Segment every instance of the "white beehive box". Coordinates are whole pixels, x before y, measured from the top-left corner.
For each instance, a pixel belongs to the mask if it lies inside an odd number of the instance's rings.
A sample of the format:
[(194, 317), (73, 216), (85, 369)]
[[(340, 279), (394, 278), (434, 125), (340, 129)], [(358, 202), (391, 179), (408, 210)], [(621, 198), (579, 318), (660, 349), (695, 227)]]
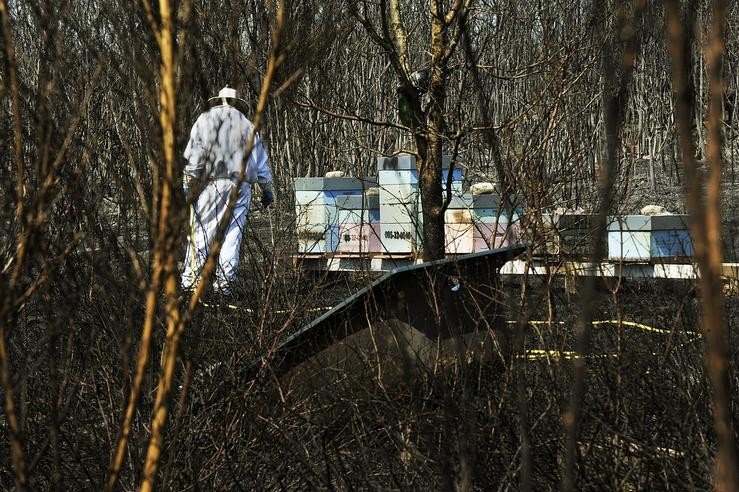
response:
[(341, 253), (378, 253), (382, 252), (380, 237), (380, 223), (363, 223), (361, 224), (345, 224), (339, 226), (339, 242), (338, 251)]
[(651, 241), (650, 224), (650, 217), (638, 215), (629, 215), (614, 219), (608, 227), (608, 256), (611, 261), (649, 261), (650, 257), (650, 245)]
[[(380, 170), (378, 173), (378, 184), (382, 185), (387, 184), (411, 183), (416, 184), (419, 182), (419, 175), (417, 170)], [(458, 186), (461, 188), (463, 177), (463, 171), (460, 169), (454, 169), (451, 173), (451, 179), (452, 187)], [(450, 171), (443, 168), (441, 178), (442, 188), (445, 188), (449, 181)]]
[(474, 252), (474, 227), (472, 223), (447, 223), (445, 226), (445, 251), (449, 254), (465, 254)]
[(473, 198), (471, 194), (452, 197), (445, 212), (445, 224), (444, 228), (445, 236), (445, 251), (449, 254), (463, 254), (472, 253), (474, 249), (474, 229), (472, 221), (472, 212)]
[(406, 223), (413, 222), (418, 212), (417, 208), (418, 196), (417, 190), (412, 184), (394, 184), (381, 187), (379, 196), (380, 204), (380, 221), (383, 223)]
[(332, 240), (338, 243), (339, 226), (313, 225), (300, 226), (296, 229), (296, 233), (298, 241), (298, 252), (311, 254), (318, 253), (324, 253), (331, 252), (330, 245)]
[(452, 197), (445, 211), (445, 223), (459, 223), (472, 224), (472, 210), (473, 202), (471, 194), (464, 194), (462, 195), (456, 195)]
[[(418, 168), (415, 156), (408, 154), (397, 154), (399, 155), (389, 157), (381, 156), (377, 158), (377, 169), (378, 173), (385, 171), (412, 171), (417, 172)], [(452, 179), (455, 181), (461, 181), (463, 178), (463, 167), (461, 158), (457, 155)], [(450, 155), (442, 155), (442, 179), (446, 181), (451, 165), (452, 159)], [(418, 176), (416, 173), (416, 180)]]
[(380, 229), (380, 243), (381, 251), (387, 253), (411, 253), (419, 251), (419, 244), (418, 231), (415, 223), (382, 223)]
[(375, 222), (379, 222), (379, 209), (373, 210), (343, 210), (338, 207), (337, 218), (337, 223), (340, 225), (366, 223)]
[(380, 170), (378, 173), (378, 183), (381, 187), (386, 185), (405, 184), (409, 184), (418, 185), (418, 172), (415, 170)]
[(327, 218), (327, 209), (325, 205), (320, 205), (313, 204), (309, 205), (302, 205), (296, 208), (296, 226), (305, 226), (324, 225), (328, 223)]
[(325, 195), (322, 190), (295, 190), (295, 202), (296, 206), (325, 205), (326, 199)]
[(385, 184), (380, 189), (379, 195), (380, 205), (384, 204), (407, 203), (413, 203), (416, 201), (418, 194), (418, 188), (412, 184), (399, 184)]
[[(378, 157), (378, 182), (380, 186), (380, 214), (382, 223), (413, 223), (421, 213), (419, 186), (419, 174), (417, 170), (415, 157), (408, 154), (401, 154), (393, 157)], [(455, 168), (452, 172), (450, 189), (455, 194), (461, 194), (463, 173), (461, 168)], [(443, 156), (444, 169), (442, 171), (442, 191), (446, 191), (447, 181), (450, 176), (449, 171), (450, 156)]]
[(362, 195), (343, 195), (336, 198), (337, 217), (339, 225), (350, 224), (373, 223), (380, 221), (379, 195), (364, 196)]
[(407, 154), (399, 154), (391, 157), (381, 156), (377, 157), (377, 172), (385, 170), (417, 170), (415, 155)]

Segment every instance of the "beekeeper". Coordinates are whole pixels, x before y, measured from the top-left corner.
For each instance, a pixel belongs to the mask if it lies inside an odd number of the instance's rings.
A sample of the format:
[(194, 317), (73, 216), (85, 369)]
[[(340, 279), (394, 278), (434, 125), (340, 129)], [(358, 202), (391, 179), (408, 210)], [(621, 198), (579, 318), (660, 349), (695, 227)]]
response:
[[(231, 294), (230, 285), (236, 275), (239, 258), (239, 250), (251, 198), (252, 184), (257, 183), (262, 191), (261, 205), (268, 208), (274, 200), (269, 162), (260, 138), (255, 132), (252, 122), (245, 116), (247, 105), (234, 88), (224, 87), (217, 96), (208, 100), (209, 109), (200, 115), (193, 126), (184, 154), (186, 161), (183, 178), (183, 186), (187, 203), (192, 204), (186, 257), (181, 282), (184, 290), (194, 289), (210, 249), (215, 240), (218, 224), (223, 220), (231, 192), (237, 185), (238, 177), (244, 165), (244, 180), (239, 188), (235, 206), (225, 231), (215, 274), (214, 289), (226, 295)], [(245, 153), (253, 134), (253, 143), (251, 153), (245, 159)]]

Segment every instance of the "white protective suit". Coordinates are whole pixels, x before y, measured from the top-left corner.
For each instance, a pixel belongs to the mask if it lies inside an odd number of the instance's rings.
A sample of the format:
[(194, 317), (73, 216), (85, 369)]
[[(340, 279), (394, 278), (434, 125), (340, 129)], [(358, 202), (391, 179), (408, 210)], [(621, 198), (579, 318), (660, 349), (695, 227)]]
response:
[[(225, 213), (231, 191), (235, 187), (249, 139), (254, 130), (253, 124), (236, 108), (227, 104), (214, 107), (199, 116), (192, 129), (184, 155), (187, 162), (184, 172), (194, 183), (199, 182), (204, 187), (193, 205), (185, 264), (181, 282), (184, 289), (190, 289), (195, 286), (215, 237), (218, 226)], [(232, 216), (225, 232), (215, 275), (215, 289), (228, 295), (230, 282), (235, 278), (239, 259), (239, 252), (243, 231), (249, 208), (252, 183), (258, 183), (263, 187), (271, 184), (271, 173), (267, 155), (257, 134), (254, 138), (253, 149), (246, 162), (245, 179), (241, 186)]]

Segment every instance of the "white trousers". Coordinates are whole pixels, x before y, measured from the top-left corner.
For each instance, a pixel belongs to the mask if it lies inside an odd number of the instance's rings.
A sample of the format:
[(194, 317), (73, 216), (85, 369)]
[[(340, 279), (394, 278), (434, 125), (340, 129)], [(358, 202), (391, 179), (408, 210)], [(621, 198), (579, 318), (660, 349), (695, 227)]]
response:
[[(207, 184), (192, 207), (188, 235), (188, 243), (181, 283), (184, 289), (193, 289), (199, 278), (210, 249), (216, 239), (218, 225), (224, 217), (231, 192), (236, 185), (229, 179), (217, 179)], [(249, 183), (244, 183), (241, 187), (235, 206), (224, 235), (216, 269), (214, 285), (215, 289), (227, 295), (230, 291), (230, 283), (235, 279), (239, 260), (240, 245), (248, 212), (251, 195), (251, 189)]]

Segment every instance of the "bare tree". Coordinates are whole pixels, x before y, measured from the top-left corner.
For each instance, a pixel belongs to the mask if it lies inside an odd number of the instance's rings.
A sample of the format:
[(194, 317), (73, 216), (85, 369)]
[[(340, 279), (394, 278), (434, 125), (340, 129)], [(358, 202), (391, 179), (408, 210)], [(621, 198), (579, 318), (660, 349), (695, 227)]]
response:
[[(401, 120), (412, 132), (417, 155), (423, 213), (423, 250), (425, 259), (443, 258), (445, 250), (442, 190), (441, 179), (443, 145), (448, 138), (446, 121), (449, 62), (456, 49), (464, 30), (464, 21), (472, 5), (470, 0), (457, 0), (445, 9), (442, 1), (432, 0), (429, 5), (430, 27), (427, 67), (422, 70), (414, 69), (411, 63), (414, 57), (409, 52), (408, 33), (403, 21), (400, 1), (381, 2), (379, 6), (379, 26), (373, 24), (367, 1), (354, 8), (353, 13), (375, 43), (383, 48), (398, 79), (398, 101)], [(428, 92), (428, 105), (424, 107), (422, 100), (425, 92)]]
[[(673, 62), (672, 72), (676, 114), (687, 192), (688, 207), (694, 218), (692, 225), (696, 254), (700, 275), (698, 282), (703, 310), (701, 326), (707, 342), (706, 364), (712, 387), (713, 419), (718, 441), (715, 470), (716, 490), (736, 490), (739, 485), (739, 459), (736, 445), (734, 423), (730, 402), (731, 384), (729, 375), (724, 294), (721, 287), (720, 195), (723, 164), (721, 123), (723, 90), (722, 61), (724, 50), (726, 3), (718, 0), (714, 5), (710, 39), (705, 50), (710, 85), (708, 126), (709, 134), (707, 153), (709, 157), (710, 173), (705, 186), (696, 161), (697, 147), (691, 121), (696, 108), (696, 97), (689, 78), (692, 48), (691, 24), (694, 19), (691, 12), (683, 14), (678, 2), (666, 2), (671, 57)], [(688, 9), (695, 8), (689, 4)]]

